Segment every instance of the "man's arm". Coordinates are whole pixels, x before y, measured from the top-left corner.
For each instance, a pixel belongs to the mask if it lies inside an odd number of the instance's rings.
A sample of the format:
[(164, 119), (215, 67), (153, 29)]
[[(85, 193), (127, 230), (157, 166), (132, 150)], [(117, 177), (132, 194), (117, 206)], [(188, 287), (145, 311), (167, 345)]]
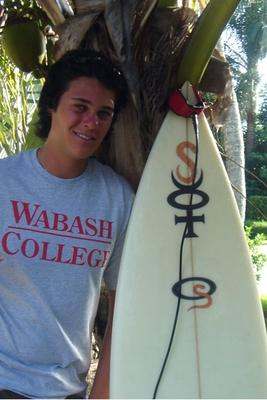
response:
[(99, 362), (94, 382), (90, 395), (91, 399), (109, 399), (109, 381), (110, 359), (111, 342), (112, 326), (113, 317), (115, 298), (115, 291), (109, 290), (109, 303), (108, 320), (103, 343), (103, 348), (101, 353)]

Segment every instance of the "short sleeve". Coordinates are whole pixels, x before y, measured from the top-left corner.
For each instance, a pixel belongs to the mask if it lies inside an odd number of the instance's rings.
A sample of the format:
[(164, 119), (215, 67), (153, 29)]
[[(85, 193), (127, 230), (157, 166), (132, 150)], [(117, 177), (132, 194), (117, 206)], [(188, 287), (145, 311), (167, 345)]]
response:
[(119, 272), (120, 262), (126, 233), (131, 211), (134, 199), (134, 192), (126, 182), (123, 189), (123, 199), (122, 203), (123, 205), (122, 216), (118, 233), (112, 253), (108, 264), (104, 273), (104, 280), (109, 290), (116, 290)]

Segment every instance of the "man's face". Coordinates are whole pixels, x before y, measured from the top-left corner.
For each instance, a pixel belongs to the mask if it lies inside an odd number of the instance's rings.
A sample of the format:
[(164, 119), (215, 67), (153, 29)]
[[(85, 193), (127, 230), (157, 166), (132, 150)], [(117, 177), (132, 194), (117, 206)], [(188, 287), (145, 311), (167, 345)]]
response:
[(95, 78), (80, 77), (70, 82), (69, 87), (63, 94), (60, 99), (56, 110), (51, 110), (51, 127), (48, 140), (54, 151), (58, 151), (63, 155), (69, 159), (76, 160), (82, 160), (86, 159), (96, 151), (107, 134), (111, 125), (114, 113), (115, 101), (115, 93), (107, 89)]

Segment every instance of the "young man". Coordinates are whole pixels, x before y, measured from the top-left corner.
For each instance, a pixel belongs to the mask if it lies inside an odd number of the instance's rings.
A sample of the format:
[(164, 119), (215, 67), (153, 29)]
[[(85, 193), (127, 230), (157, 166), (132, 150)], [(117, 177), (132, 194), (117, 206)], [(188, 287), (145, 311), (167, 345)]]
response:
[(119, 264), (124, 237), (133, 198), (133, 194), (128, 184), (110, 168), (99, 163), (93, 156), (103, 140), (110, 134), (114, 120), (127, 101), (127, 86), (121, 72), (97, 52), (76, 50), (68, 53), (51, 67), (40, 97), (39, 106), (40, 122), (39, 135), (47, 138), (42, 148), (0, 160), (1, 203), (0, 238), (0, 398), (83, 398), (86, 390), (85, 380), (90, 362), (91, 335), (98, 304), (101, 281), (103, 277), (110, 292), (110, 313), (103, 351), (91, 396), (93, 398), (107, 398), (108, 394), (111, 323)]

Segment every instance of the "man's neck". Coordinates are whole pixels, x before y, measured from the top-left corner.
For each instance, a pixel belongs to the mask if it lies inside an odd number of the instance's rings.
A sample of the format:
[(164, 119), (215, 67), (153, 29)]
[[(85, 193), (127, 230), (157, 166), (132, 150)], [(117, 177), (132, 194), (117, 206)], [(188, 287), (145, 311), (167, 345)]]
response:
[(83, 173), (87, 166), (89, 160), (79, 160), (71, 159), (63, 154), (60, 154), (54, 151), (46, 144), (38, 150), (37, 155), (38, 160), (42, 167), (51, 174), (55, 176), (60, 178), (67, 179), (74, 178), (79, 176)]

